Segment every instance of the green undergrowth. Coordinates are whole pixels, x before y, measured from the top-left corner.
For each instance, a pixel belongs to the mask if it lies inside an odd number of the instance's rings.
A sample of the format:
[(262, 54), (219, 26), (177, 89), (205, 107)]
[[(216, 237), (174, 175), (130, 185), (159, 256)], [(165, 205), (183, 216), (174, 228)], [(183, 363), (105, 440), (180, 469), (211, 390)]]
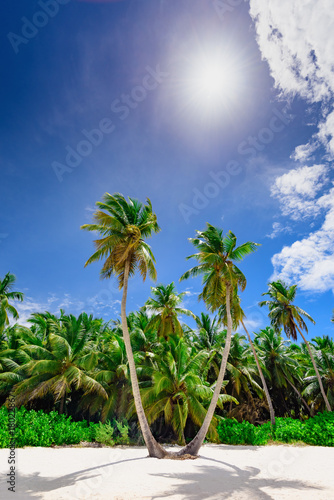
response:
[(290, 418), (276, 418), (276, 424), (272, 427), (270, 423), (267, 423), (257, 426), (245, 421), (240, 423), (234, 419), (221, 419), (217, 429), (221, 443), (236, 445), (264, 445), (269, 442), (280, 443), (302, 443), (320, 446), (334, 446), (334, 412), (324, 412), (317, 415), (304, 421)]
[[(10, 412), (4, 407), (0, 407), (0, 448), (35, 446), (49, 447), (55, 445), (72, 445), (84, 442), (95, 442), (110, 446), (131, 444), (129, 436), (129, 425), (125, 420), (121, 421), (112, 420), (105, 423), (88, 423), (84, 421), (76, 422), (70, 417), (53, 412), (45, 413), (41, 410), (27, 410), (23, 407)], [(256, 426), (246, 421), (240, 423), (234, 419), (227, 419), (221, 418), (217, 429), (221, 443), (236, 445), (264, 445), (268, 443), (302, 443), (321, 446), (334, 446), (334, 413), (325, 412), (303, 421), (290, 418), (276, 418), (276, 424), (273, 428), (270, 423)], [(10, 434), (12, 429), (15, 434)]]
[(0, 448), (10, 448), (12, 445), (18, 448), (26, 446), (35, 446), (48, 447), (54, 445), (69, 445), (78, 444), (81, 442), (96, 442), (110, 446), (130, 444), (129, 435), (129, 427), (126, 421), (121, 422), (113, 421), (105, 424), (97, 423), (88, 423), (84, 420), (79, 422), (74, 422), (71, 417), (60, 415), (56, 412), (45, 413), (41, 410), (37, 411), (33, 410), (27, 410), (23, 407), (9, 412), (6, 407), (0, 407)]

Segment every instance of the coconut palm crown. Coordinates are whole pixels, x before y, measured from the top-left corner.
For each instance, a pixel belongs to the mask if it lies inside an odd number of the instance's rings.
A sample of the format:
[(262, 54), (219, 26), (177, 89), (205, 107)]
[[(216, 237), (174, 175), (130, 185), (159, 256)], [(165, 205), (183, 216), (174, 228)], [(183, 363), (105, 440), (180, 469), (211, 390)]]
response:
[(129, 197), (127, 202), (123, 195), (116, 193), (112, 195), (105, 193), (101, 202), (96, 202), (97, 209), (93, 216), (95, 223), (82, 225), (81, 229), (98, 232), (102, 238), (94, 240), (96, 251), (86, 262), (85, 267), (92, 262), (105, 259), (101, 272), (101, 278), (109, 278), (113, 275), (118, 277), (120, 290), (124, 284), (124, 278), (125, 262), (129, 264), (129, 278), (138, 270), (144, 281), (148, 273), (152, 279), (156, 279), (155, 260), (150, 246), (143, 240), (160, 231), (156, 216), (152, 210), (151, 200), (147, 199), (145, 206), (139, 201)]
[(0, 278), (0, 332), (3, 330), (4, 326), (9, 324), (9, 320), (8, 313), (12, 315), (14, 319), (18, 319), (19, 315), (15, 307), (9, 303), (9, 300), (16, 300), (23, 301), (24, 294), (17, 291), (13, 291), (12, 289), (16, 279), (15, 275), (8, 272), (4, 277), (2, 281)]
[(215, 312), (220, 306), (226, 302), (226, 283), (232, 288), (236, 285), (242, 292), (246, 286), (246, 279), (244, 275), (234, 262), (239, 262), (247, 255), (255, 251), (258, 244), (250, 241), (236, 247), (236, 236), (230, 231), (223, 237), (223, 229), (218, 228), (207, 223), (207, 229), (204, 231), (197, 231), (197, 237), (188, 239), (199, 252), (190, 256), (186, 259), (195, 258), (200, 264), (185, 272), (181, 277), (180, 281), (192, 277), (203, 276), (203, 291), (199, 296), (199, 300), (203, 299), (207, 307), (211, 312)]

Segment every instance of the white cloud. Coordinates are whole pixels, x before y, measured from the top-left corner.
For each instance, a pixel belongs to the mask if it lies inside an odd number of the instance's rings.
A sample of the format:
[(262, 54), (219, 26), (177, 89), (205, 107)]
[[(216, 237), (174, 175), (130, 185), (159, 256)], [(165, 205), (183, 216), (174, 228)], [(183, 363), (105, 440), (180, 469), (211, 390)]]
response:
[(294, 220), (298, 220), (309, 217), (314, 217), (319, 215), (322, 207), (315, 198), (318, 193), (325, 185), (328, 181), (328, 175), (329, 168), (324, 165), (314, 165), (310, 167), (305, 166), (294, 169), (276, 178), (274, 184), (271, 189), (271, 195), (279, 200), (281, 208), (282, 214), (286, 216), (289, 215)]
[(319, 132), (318, 136), (320, 140), (325, 146), (330, 159), (334, 157), (334, 111), (332, 111), (320, 125), (319, 128)]
[(299, 241), (294, 242), (291, 246), (285, 246), (280, 253), (274, 255), (272, 261), (274, 268), (274, 273), (271, 279), (275, 279), (279, 278), (289, 283), (297, 283), (302, 290), (309, 291), (324, 292), (330, 290), (334, 291), (334, 187), (329, 192), (317, 199), (317, 204), (327, 210), (324, 221), (320, 229), (311, 233), (305, 238)]
[[(297, 96), (306, 100), (309, 104), (320, 103), (317, 107), (318, 115), (315, 122), (318, 126), (318, 132), (312, 135), (307, 143), (297, 146), (292, 156), (293, 160), (305, 162), (321, 145), (326, 151), (325, 161), (334, 157), (334, 66), (333, 62), (334, 46), (334, 17), (333, 0), (250, 0), (250, 13), (254, 20), (259, 47), (263, 58), (267, 61), (276, 86), (284, 96)], [(281, 278), (290, 283), (297, 283), (302, 289), (322, 292), (330, 289), (334, 290), (334, 188), (328, 189), (329, 168), (323, 165), (314, 165), (310, 167), (299, 167), (277, 178), (272, 188), (272, 195), (279, 200), (282, 214), (296, 221), (323, 215), (322, 227), (289, 246), (285, 246), (280, 253), (273, 256), (274, 274), (272, 278)], [(276, 233), (280, 230), (280, 226), (276, 226)]]
[(296, 146), (294, 153), (290, 156), (296, 161), (304, 162), (307, 160), (311, 157), (314, 151), (318, 148), (319, 144), (319, 142), (315, 140), (314, 141), (310, 140), (307, 144)]
[(299, 95), (313, 102), (320, 101), (331, 96), (334, 89), (333, 68), (334, 39), (333, 35), (334, 25), (334, 12), (332, 0), (265, 0), (250, 0), (250, 13), (255, 21), (258, 41), (263, 58), (267, 60), (273, 77), (278, 88), (285, 92)]
[(277, 237), (279, 234), (284, 233), (291, 233), (292, 230), (290, 226), (284, 226), (279, 222), (274, 222), (272, 226), (273, 229), (271, 233), (266, 235), (266, 237), (273, 239)]
[(319, 133), (313, 135), (309, 143), (297, 147), (294, 154), (294, 158), (304, 161), (316, 150), (319, 145), (323, 144), (331, 158), (334, 157), (334, 114), (333, 107), (334, 85), (334, 67), (333, 63), (334, 43), (334, 17), (333, 0), (258, 0), (250, 0), (250, 13), (255, 22), (258, 42), (263, 58), (267, 61), (276, 86), (283, 94), (300, 96), (310, 103), (321, 103), (322, 108), (319, 123)]

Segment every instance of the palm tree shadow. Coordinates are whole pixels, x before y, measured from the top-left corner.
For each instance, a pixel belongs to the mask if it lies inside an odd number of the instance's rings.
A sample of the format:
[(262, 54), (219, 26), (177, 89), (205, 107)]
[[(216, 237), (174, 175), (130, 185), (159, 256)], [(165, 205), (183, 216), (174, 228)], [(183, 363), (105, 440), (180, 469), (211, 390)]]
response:
[[(19, 472), (17, 475), (16, 483), (15, 500), (24, 500), (29, 498), (38, 500), (43, 498), (43, 493), (49, 492), (60, 488), (69, 487), (79, 483), (81, 481), (97, 478), (101, 476), (99, 470), (126, 462), (136, 461), (145, 459), (148, 457), (140, 457), (136, 458), (131, 458), (103, 464), (81, 470), (59, 477), (42, 477), (38, 471), (31, 474), (23, 474)], [(5, 500), (7, 497), (0, 496)]]
[(269, 493), (263, 491), (263, 488), (270, 488), (281, 493), (285, 489), (292, 489), (300, 491), (322, 490), (322, 487), (311, 485), (299, 480), (290, 480), (270, 478), (257, 477), (261, 471), (258, 467), (247, 467), (243, 469), (229, 463), (206, 457), (201, 456), (200, 458), (208, 461), (215, 462), (224, 466), (201, 465), (196, 466), (196, 471), (186, 472), (159, 474), (152, 474), (152, 475), (176, 480), (174, 484), (170, 490), (165, 492), (162, 495), (154, 496), (150, 500), (156, 500), (175, 495), (178, 498), (185, 498), (188, 500), (203, 500), (203, 498), (217, 498), (221, 499), (242, 498), (255, 498), (261, 500), (273, 500), (279, 496), (272, 497)]

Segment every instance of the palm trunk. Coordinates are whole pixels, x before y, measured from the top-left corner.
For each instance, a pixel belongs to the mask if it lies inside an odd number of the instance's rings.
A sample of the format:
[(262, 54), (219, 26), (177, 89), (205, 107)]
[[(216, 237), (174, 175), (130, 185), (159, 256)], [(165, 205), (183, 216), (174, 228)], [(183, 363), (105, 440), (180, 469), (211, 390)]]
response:
[(273, 406), (271, 399), (265, 379), (261, 368), (259, 362), (258, 357), (250, 336), (247, 329), (246, 328), (242, 319), (241, 318), (241, 322), (246, 333), (254, 356), (259, 373), (264, 391), (265, 393), (269, 409), (270, 415), (271, 424), (275, 426), (275, 414)]
[(293, 389), (300, 399), (308, 411), (310, 415), (311, 414), (311, 410), (307, 403), (298, 390), (290, 380), (285, 376), (285, 379)]
[(64, 391), (64, 393), (61, 397), (60, 405), (59, 414), (63, 414), (64, 410), (64, 406), (66, 394), (66, 391)]
[(121, 306), (121, 314), (123, 335), (130, 371), (130, 376), (133, 395), (137, 414), (140, 426), (146, 446), (147, 446), (150, 457), (161, 458), (166, 457), (166, 452), (160, 444), (155, 439), (152, 434), (147, 421), (144, 411), (141, 399), (140, 392), (136, 370), (127, 323), (126, 310), (127, 290), (128, 286), (129, 268), (130, 265), (128, 259), (125, 264), (124, 273), (124, 279), (123, 292)]
[(318, 370), (316, 366), (315, 360), (308, 342), (297, 325), (296, 326), (307, 348), (317, 377), (321, 392), (326, 405), (327, 411), (332, 412), (329, 402), (325, 393), (321, 378)]
[(231, 344), (232, 328), (232, 322), (230, 306), (230, 286), (226, 285), (226, 303), (227, 325), (227, 332), (226, 341), (219, 373), (215, 389), (206, 415), (199, 431), (192, 441), (183, 448), (177, 455), (183, 455), (188, 454), (196, 456), (203, 443), (210, 426), (218, 400), (223, 382), (229, 353)]

